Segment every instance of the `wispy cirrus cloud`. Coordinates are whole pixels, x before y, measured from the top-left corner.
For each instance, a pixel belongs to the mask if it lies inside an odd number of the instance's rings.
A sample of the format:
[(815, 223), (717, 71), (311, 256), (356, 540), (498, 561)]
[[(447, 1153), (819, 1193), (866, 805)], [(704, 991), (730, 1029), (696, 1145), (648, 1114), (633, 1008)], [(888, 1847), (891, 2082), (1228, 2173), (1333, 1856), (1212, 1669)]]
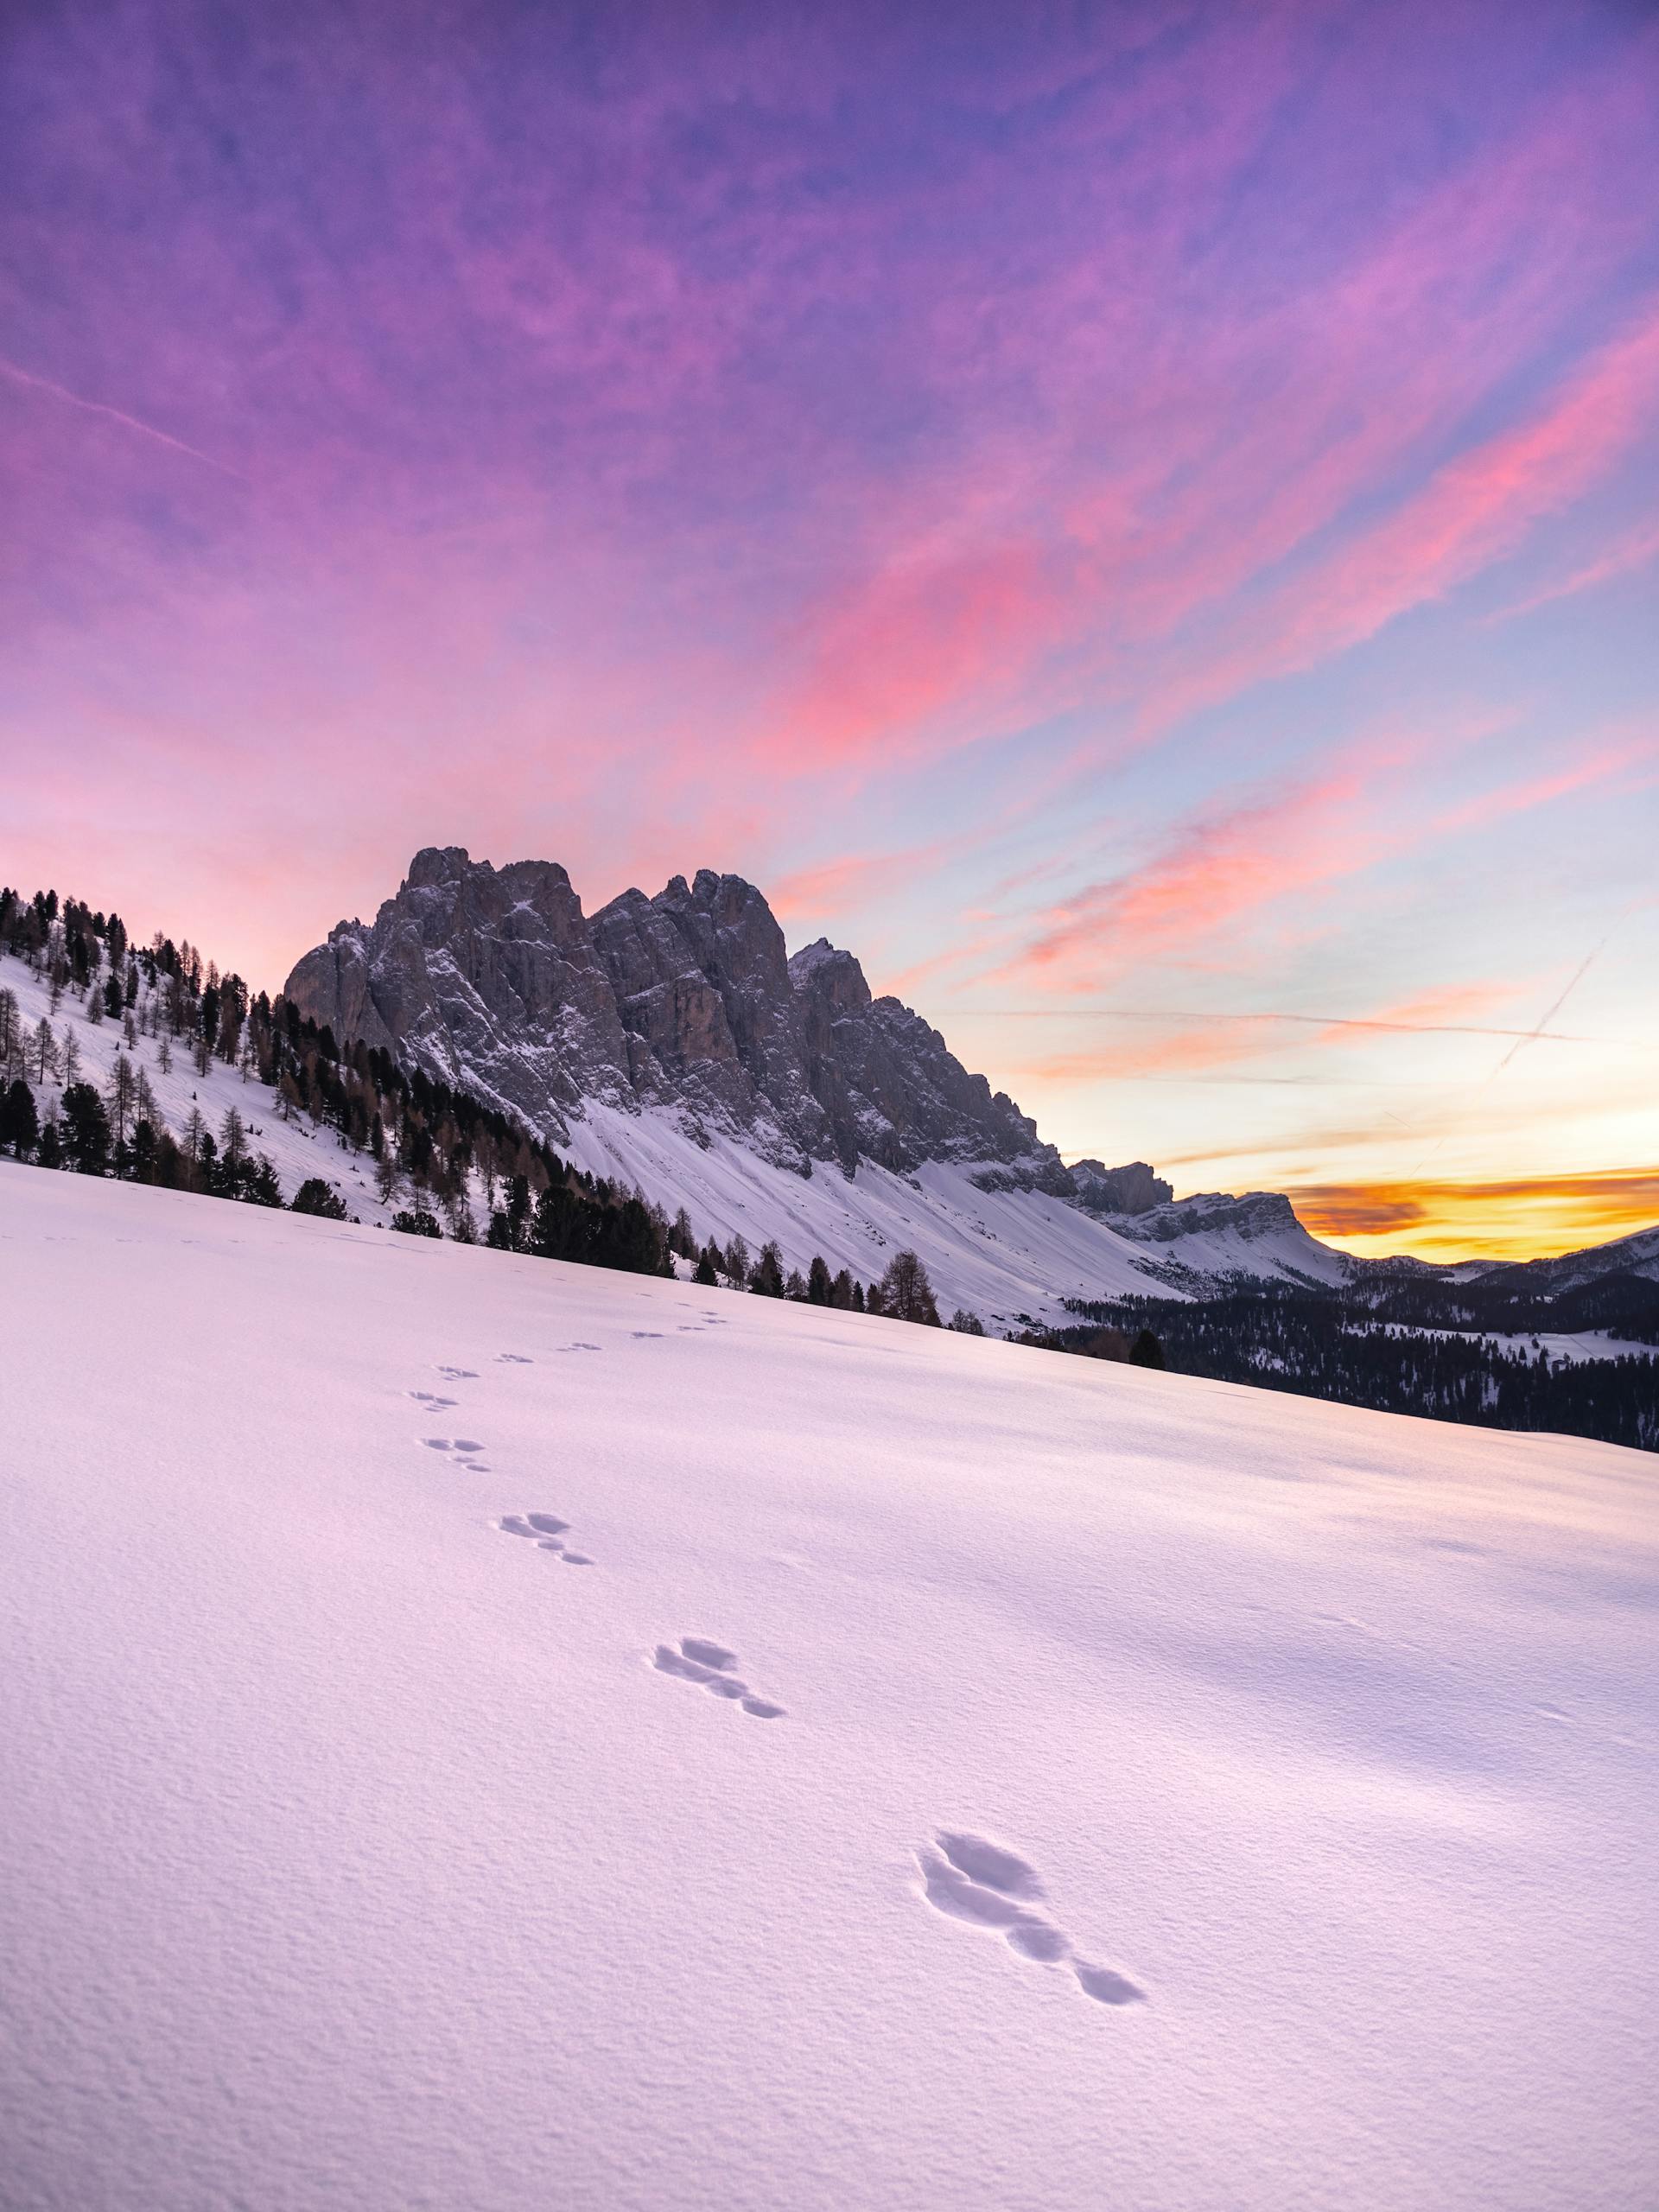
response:
[(1632, 774), (1644, 788), (1659, 763), (1659, 734), (1619, 738), (1544, 774), (1504, 778), (1464, 798), (1426, 808), (1406, 780), (1432, 759), (1438, 765), (1490, 738), (1498, 726), (1478, 718), (1428, 737), (1382, 733), (1358, 743), (1313, 770), (1192, 815), (1146, 862), (1083, 888), (1052, 908), (1010, 959), (988, 979), (1052, 991), (1087, 993), (1140, 962), (1192, 955), (1235, 938), (1240, 926), (1414, 849)]

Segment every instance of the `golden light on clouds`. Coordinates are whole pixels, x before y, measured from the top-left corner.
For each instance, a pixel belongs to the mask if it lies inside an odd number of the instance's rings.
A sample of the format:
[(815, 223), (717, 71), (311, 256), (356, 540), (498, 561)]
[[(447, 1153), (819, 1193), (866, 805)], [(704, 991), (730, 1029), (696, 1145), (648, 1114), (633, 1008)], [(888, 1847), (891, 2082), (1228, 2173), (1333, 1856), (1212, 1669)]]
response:
[(1409, 1181), (1311, 1185), (1289, 1191), (1296, 1213), (1312, 1234), (1364, 1257), (1402, 1252), (1435, 1262), (1471, 1258), (1520, 1260), (1545, 1256), (1606, 1242), (1653, 1225), (1659, 1214), (1659, 1166), (1648, 1169), (1497, 1181)]

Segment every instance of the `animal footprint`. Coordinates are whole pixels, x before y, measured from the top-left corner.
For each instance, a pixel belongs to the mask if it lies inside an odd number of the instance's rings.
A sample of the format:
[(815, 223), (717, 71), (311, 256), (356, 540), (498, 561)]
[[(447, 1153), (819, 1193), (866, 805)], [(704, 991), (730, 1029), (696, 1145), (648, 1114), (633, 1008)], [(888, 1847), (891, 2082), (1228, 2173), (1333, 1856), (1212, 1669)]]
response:
[(433, 1410), (441, 1410), (454, 1408), (458, 1402), (455, 1399), (425, 1391), (415, 1390), (408, 1394), (411, 1398)]
[(559, 1557), (563, 1563), (579, 1567), (594, 1563), (588, 1555), (568, 1548), (563, 1541), (571, 1524), (556, 1516), (545, 1513), (529, 1513), (520, 1516), (506, 1516), (494, 1524), (503, 1533), (534, 1540), (540, 1548)]
[(645, 1339), (660, 1340), (663, 1332), (646, 1331), (634, 1331), (630, 1333), (635, 1339)]
[(474, 1440), (428, 1437), (419, 1440), (429, 1449), (459, 1455), (459, 1464), (469, 1471), (488, 1472), (490, 1469), (476, 1455), (485, 1448), (480, 1442)]
[(652, 1662), (657, 1670), (696, 1684), (728, 1700), (739, 1702), (746, 1713), (766, 1720), (785, 1716), (785, 1708), (752, 1694), (747, 1684), (728, 1672), (735, 1665), (737, 1654), (704, 1637), (683, 1637), (677, 1649), (659, 1643)]
[(557, 1348), (563, 1351), (600, 1351), (602, 1347), (580, 1339)]
[(477, 1379), (477, 1372), (456, 1366), (441, 1365), (435, 1370), (440, 1375), (451, 1381), (468, 1379)]
[(1001, 1934), (1022, 1955), (1041, 1964), (1066, 1962), (1084, 1993), (1097, 2002), (1119, 2007), (1143, 2000), (1145, 1993), (1116, 1971), (1080, 1961), (1072, 1955), (1070, 1938), (1032, 1907), (1045, 1897), (1037, 1872), (1014, 1853), (969, 1833), (951, 1831), (936, 1834), (937, 1850), (925, 1847), (916, 1853), (928, 1903), (945, 1916)]
[(527, 1364), (534, 1363), (532, 1359), (526, 1356), (514, 1354), (510, 1352), (505, 1352), (497, 1356), (498, 1363)]

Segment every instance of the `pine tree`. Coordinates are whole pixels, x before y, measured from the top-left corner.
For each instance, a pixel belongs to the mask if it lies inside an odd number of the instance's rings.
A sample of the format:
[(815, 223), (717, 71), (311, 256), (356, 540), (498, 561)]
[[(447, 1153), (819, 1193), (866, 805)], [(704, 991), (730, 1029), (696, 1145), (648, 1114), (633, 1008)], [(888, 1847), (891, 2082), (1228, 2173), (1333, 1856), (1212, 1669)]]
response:
[(228, 1187), (233, 1190), (242, 1171), (246, 1152), (246, 1126), (238, 1109), (233, 1105), (226, 1109), (220, 1124), (221, 1159)]
[(982, 1337), (986, 1332), (982, 1323), (976, 1314), (959, 1307), (953, 1313), (948, 1326), (957, 1332)]
[(925, 1267), (915, 1252), (906, 1250), (895, 1254), (884, 1274), (880, 1287), (884, 1311), (893, 1319), (935, 1327), (940, 1325), (937, 1305)]
[(705, 1287), (716, 1287), (719, 1283), (717, 1249), (711, 1241), (702, 1249), (698, 1256), (692, 1280), (698, 1286)]
[(272, 1163), (265, 1155), (258, 1155), (245, 1182), (245, 1196), (251, 1204), (271, 1208), (279, 1208), (283, 1205), (280, 1184)]
[(124, 1147), (127, 1141), (129, 1125), (134, 1116), (137, 1102), (137, 1080), (131, 1061), (124, 1052), (118, 1050), (111, 1068), (107, 1087), (108, 1103), (117, 1144)]
[(111, 1147), (111, 1128), (103, 1102), (92, 1084), (82, 1082), (70, 1084), (64, 1092), (61, 1106), (64, 1128), (63, 1142), (66, 1153), (79, 1173), (102, 1175), (108, 1166)]
[(832, 1301), (832, 1285), (826, 1262), (821, 1255), (815, 1255), (810, 1263), (805, 1287), (805, 1294), (808, 1301), (819, 1306), (829, 1306)]
[(345, 1203), (322, 1178), (308, 1178), (302, 1182), (291, 1202), (290, 1210), (296, 1212), (341, 1222), (347, 1217)]
[(867, 1311), (867, 1303), (862, 1286), (858, 1281), (853, 1280), (849, 1306), (855, 1313), (862, 1313)]
[(528, 1177), (523, 1173), (514, 1174), (511, 1181), (507, 1209), (507, 1216), (513, 1249), (521, 1249), (524, 1240), (531, 1205)]
[(37, 1145), (40, 1132), (35, 1097), (27, 1082), (21, 1077), (13, 1081), (0, 1099), (0, 1147), (10, 1147), (19, 1160), (26, 1159)]
[(849, 1269), (843, 1268), (836, 1276), (831, 1285), (829, 1301), (831, 1306), (841, 1310), (852, 1310), (855, 1285)]
[(80, 1055), (79, 1045), (72, 1028), (66, 1025), (60, 1056), (60, 1073), (66, 1086), (79, 1081), (80, 1068)]
[(683, 1205), (677, 1212), (667, 1236), (668, 1249), (686, 1260), (695, 1260), (699, 1255), (689, 1216)]
[(798, 1268), (789, 1273), (785, 1283), (785, 1296), (793, 1302), (808, 1302), (808, 1287), (806, 1280)]
[(162, 1073), (170, 1073), (174, 1065), (169, 1038), (164, 1030), (160, 1035), (157, 1055), (157, 1066)]
[(56, 1170), (62, 1167), (64, 1157), (60, 1122), (54, 1117), (50, 1117), (41, 1130), (37, 1154), (37, 1163), (43, 1168)]
[(35, 1071), (35, 1081), (42, 1085), (58, 1074), (60, 1064), (54, 1033), (49, 1020), (41, 1017), (29, 1048), (30, 1058)]
[(165, 1118), (155, 1096), (146, 1070), (140, 1065), (137, 1067), (136, 1090), (133, 1110), (136, 1121), (148, 1122), (157, 1137), (166, 1126)]
[(747, 1287), (750, 1279), (750, 1260), (746, 1243), (741, 1235), (734, 1235), (727, 1249), (723, 1270), (735, 1287), (741, 1289)]
[(1142, 1328), (1135, 1338), (1128, 1353), (1129, 1362), (1141, 1367), (1162, 1370), (1166, 1364), (1163, 1348), (1160, 1340), (1149, 1328)]
[(130, 1165), (131, 1179), (143, 1184), (154, 1183), (157, 1179), (158, 1141), (156, 1129), (149, 1120), (141, 1115), (135, 1122)]
[(21, 1032), (18, 1002), (15, 993), (10, 988), (0, 988), (0, 1060), (8, 1058), (19, 1042)]
[(750, 1289), (755, 1294), (780, 1299), (785, 1294), (780, 1249), (774, 1242), (769, 1241), (763, 1246), (751, 1278)]

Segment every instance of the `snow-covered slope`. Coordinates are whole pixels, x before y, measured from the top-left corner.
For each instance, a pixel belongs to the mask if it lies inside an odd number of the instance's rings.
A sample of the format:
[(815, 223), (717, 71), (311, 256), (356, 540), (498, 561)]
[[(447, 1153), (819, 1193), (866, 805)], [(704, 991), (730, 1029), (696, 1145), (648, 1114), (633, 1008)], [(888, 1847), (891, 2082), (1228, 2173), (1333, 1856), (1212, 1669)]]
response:
[(1289, 1199), (1281, 1193), (1253, 1192), (1242, 1197), (1211, 1192), (1156, 1205), (1137, 1215), (1108, 1217), (1114, 1230), (1141, 1250), (1137, 1255), (1141, 1267), (1169, 1290), (1189, 1290), (1198, 1295), (1232, 1281), (1274, 1281), (1334, 1288), (1351, 1281), (1354, 1269), (1347, 1255), (1313, 1237), (1296, 1217)]
[(6, 2203), (41, 2212), (1637, 2212), (1656, 2171), (1652, 1622), (1659, 1576), (1650, 1459), (1594, 1444), (1427, 1425), (880, 1322), (0, 1165), (5, 1574), (0, 1580), (0, 2083)]
[[(32, 1037), (41, 1019), (48, 1020), (58, 1043), (73, 1035), (80, 1062), (80, 1078), (105, 1090), (118, 1052), (127, 1052), (136, 1068), (143, 1068), (174, 1137), (181, 1138), (191, 1109), (196, 1107), (218, 1138), (225, 1114), (233, 1106), (248, 1127), (250, 1149), (270, 1159), (287, 1199), (312, 1176), (329, 1181), (363, 1222), (389, 1220), (395, 1209), (379, 1206), (372, 1179), (373, 1160), (343, 1146), (337, 1132), (301, 1115), (285, 1121), (277, 1094), (235, 1067), (213, 1058), (204, 1075), (195, 1072), (188, 1040), (170, 1040), (171, 1071), (162, 1067), (162, 1039), (143, 1033), (129, 1049), (120, 1020), (89, 1021), (80, 996), (66, 992), (54, 1013), (48, 984), (22, 959), (0, 959), (0, 986), (15, 993), (23, 1035)], [(31, 1067), (28, 1074), (41, 1122), (59, 1107), (64, 1085), (60, 1077), (40, 1085)]]
[(722, 1135), (695, 1141), (671, 1110), (625, 1111), (594, 1104), (570, 1122), (566, 1153), (588, 1171), (640, 1186), (671, 1207), (684, 1204), (700, 1237), (743, 1236), (753, 1250), (768, 1238), (778, 1241), (786, 1266), (805, 1268), (816, 1252), (866, 1281), (878, 1278), (896, 1249), (914, 1249), (925, 1263), (944, 1312), (963, 1306), (995, 1328), (1013, 1327), (1024, 1319), (1063, 1320), (1065, 1298), (1101, 1298), (1159, 1288), (1147, 1269), (1147, 1252), (1066, 1201), (1039, 1191), (980, 1189), (969, 1167), (937, 1161), (901, 1174), (862, 1160), (852, 1179), (832, 1167), (804, 1179)]
[(1485, 1279), (1507, 1291), (1535, 1291), (1553, 1297), (1614, 1274), (1626, 1274), (1659, 1282), (1659, 1225), (1599, 1245), (1548, 1259), (1491, 1266), (1484, 1270)]

